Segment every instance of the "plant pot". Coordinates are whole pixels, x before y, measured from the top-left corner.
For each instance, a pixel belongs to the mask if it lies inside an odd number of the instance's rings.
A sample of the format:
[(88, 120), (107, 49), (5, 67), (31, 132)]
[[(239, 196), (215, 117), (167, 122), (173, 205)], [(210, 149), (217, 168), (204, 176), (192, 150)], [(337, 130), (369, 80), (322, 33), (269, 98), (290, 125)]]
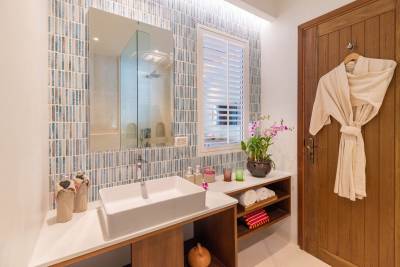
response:
[(271, 160), (259, 162), (260, 161), (254, 161), (250, 159), (248, 159), (247, 164), (247, 168), (248, 170), (254, 177), (263, 178), (271, 171), (272, 167), (272, 162)]

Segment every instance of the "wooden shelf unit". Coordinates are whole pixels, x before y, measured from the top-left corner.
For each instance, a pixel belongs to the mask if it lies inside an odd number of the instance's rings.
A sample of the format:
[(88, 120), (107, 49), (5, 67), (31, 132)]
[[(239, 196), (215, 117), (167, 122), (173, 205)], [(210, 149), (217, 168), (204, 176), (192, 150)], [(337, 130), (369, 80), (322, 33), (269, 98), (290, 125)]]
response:
[[(229, 193), (230, 196), (235, 197), (248, 190), (253, 189), (255, 190), (262, 187), (266, 187), (274, 191), (277, 195), (277, 199), (268, 201), (262, 201), (249, 208), (246, 209), (238, 203), (237, 208), (237, 238), (239, 239), (250, 234), (269, 227), (290, 216), (291, 210), (291, 177), (286, 177), (275, 181), (266, 181), (265, 183), (255, 186)], [(251, 212), (255, 211), (260, 209), (264, 209), (269, 214), (270, 218), (270, 222), (260, 226), (254, 229), (250, 229), (244, 224), (243, 220), (243, 216)]]

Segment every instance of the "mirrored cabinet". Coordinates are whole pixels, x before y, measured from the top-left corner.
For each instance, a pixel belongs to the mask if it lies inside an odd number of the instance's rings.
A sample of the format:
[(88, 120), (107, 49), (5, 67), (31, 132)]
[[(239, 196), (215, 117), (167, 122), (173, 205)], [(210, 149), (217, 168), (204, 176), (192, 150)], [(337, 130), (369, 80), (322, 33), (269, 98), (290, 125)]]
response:
[(173, 37), (171, 32), (166, 30), (92, 8), (89, 11), (89, 69), (90, 103), (90, 148), (91, 152), (110, 150), (128, 149), (142, 147), (168, 146), (173, 143), (172, 132), (173, 110)]

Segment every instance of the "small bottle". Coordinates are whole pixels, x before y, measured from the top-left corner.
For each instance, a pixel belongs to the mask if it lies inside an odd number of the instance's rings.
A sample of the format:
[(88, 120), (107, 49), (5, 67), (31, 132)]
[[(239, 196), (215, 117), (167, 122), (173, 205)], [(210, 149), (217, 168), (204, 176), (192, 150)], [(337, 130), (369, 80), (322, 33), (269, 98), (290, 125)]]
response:
[(196, 167), (194, 175), (195, 184), (201, 186), (203, 182), (203, 176), (200, 169), (200, 165), (196, 165)]
[(193, 183), (195, 183), (195, 176), (194, 176), (192, 171), (192, 167), (189, 166), (186, 173), (184, 178), (189, 181)]

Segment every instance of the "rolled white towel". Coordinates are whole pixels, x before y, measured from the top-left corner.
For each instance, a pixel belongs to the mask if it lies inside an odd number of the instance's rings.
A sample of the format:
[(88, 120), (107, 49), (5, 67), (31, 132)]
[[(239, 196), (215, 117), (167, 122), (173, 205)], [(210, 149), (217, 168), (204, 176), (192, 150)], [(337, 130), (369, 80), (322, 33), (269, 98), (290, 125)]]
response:
[(249, 206), (253, 204), (257, 201), (257, 194), (255, 190), (249, 190), (241, 194), (238, 200), (241, 205), (245, 207)]
[(269, 189), (265, 187), (262, 187), (256, 190), (257, 197), (257, 201), (261, 201), (269, 198), (275, 196), (275, 192), (274, 191)]
[(276, 196), (276, 195), (275, 191), (272, 190), (267, 188), (267, 191), (268, 189), (270, 193), (270, 197)]
[(256, 189), (257, 199), (257, 201), (261, 201), (266, 199), (268, 198), (270, 193), (267, 188), (263, 187)]

